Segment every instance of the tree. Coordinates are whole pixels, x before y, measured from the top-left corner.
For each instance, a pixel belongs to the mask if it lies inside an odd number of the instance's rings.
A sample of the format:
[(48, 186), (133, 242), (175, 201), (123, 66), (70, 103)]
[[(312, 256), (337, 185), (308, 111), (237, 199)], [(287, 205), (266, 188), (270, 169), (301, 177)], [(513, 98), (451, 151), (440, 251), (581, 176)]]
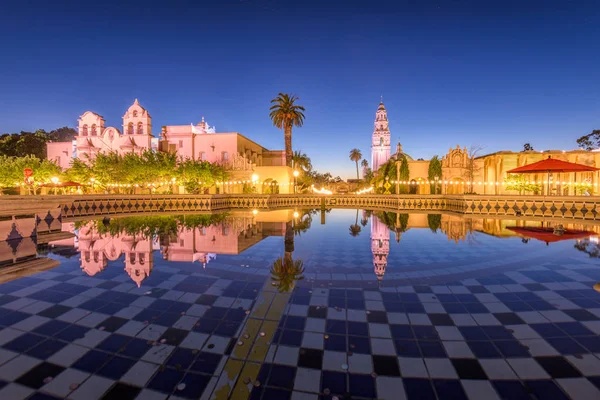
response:
[(427, 217), (428, 221), (428, 225), (430, 229), (433, 233), (437, 233), (437, 230), (440, 228), (441, 224), (441, 214), (428, 214)]
[[(383, 185), (387, 182), (393, 183), (392, 182), (397, 179), (396, 162), (396, 155), (392, 155), (388, 161), (381, 165), (374, 175), (372, 181), (375, 186), (378, 193), (383, 193), (385, 189), (384, 189)], [(393, 184), (391, 188), (393, 193), (395, 193), (395, 187)]]
[(474, 193), (473, 182), (477, 173), (481, 168), (476, 164), (476, 159), (481, 151), (485, 147), (478, 145), (472, 145), (468, 151), (468, 157), (464, 175), (467, 180), (468, 185), (469, 189), (469, 193)]
[(542, 186), (540, 184), (536, 184), (530, 183), (527, 177), (523, 174), (515, 174), (507, 176), (504, 180), (506, 190), (513, 190), (518, 191), (519, 195), (523, 194), (525, 192), (529, 192), (538, 193), (542, 190)]
[(366, 183), (370, 185), (374, 178), (374, 176), (373, 172), (371, 168), (367, 167), (365, 169), (363, 178)]
[(90, 181), (91, 178), (94, 177), (92, 168), (86, 163), (78, 158), (74, 158), (76, 159), (72, 159), (70, 166), (65, 172), (65, 179), (69, 181), (85, 184)]
[(361, 165), (363, 169), (363, 179), (364, 179), (366, 172), (366, 170), (369, 166), (368, 160), (364, 159), (361, 161)]
[(74, 140), (78, 133), (75, 129), (65, 126), (51, 131), (49, 134), (52, 141), (56, 141), (61, 142), (66, 141), (70, 141)]
[(582, 136), (577, 140), (577, 144), (581, 147), (588, 151), (590, 151), (600, 147), (600, 130), (593, 130), (590, 134)]
[(304, 279), (303, 275), (304, 271), (302, 260), (294, 260), (291, 258), (283, 258), (279, 257), (273, 264), (270, 270), (272, 282), (277, 287), (279, 292), (289, 292), (294, 288), (297, 281)]
[(437, 177), (440, 181), (442, 178), (442, 166), (438, 156), (436, 155), (429, 161), (428, 174), (428, 179), (430, 182), (430, 193), (435, 194), (441, 194), (441, 186), (436, 180)]
[(292, 126), (302, 127), (305, 118), (304, 114), (305, 108), (302, 106), (294, 104), (298, 100), (298, 96), (281, 93), (279, 93), (277, 97), (271, 100), (270, 117), (274, 126), (284, 131), (286, 166), (292, 167), (293, 154), (292, 151)]
[(361, 227), (358, 223), (358, 215), (359, 211), (357, 208), (356, 212), (356, 216), (355, 223), (356, 224), (350, 225), (349, 231), (350, 229), (350, 235), (354, 237), (358, 236), (359, 235), (361, 231)]
[(293, 156), (293, 164), (294, 168), (298, 169), (298, 168), (305, 172), (308, 172), (312, 170), (312, 165), (311, 160), (306, 154), (301, 152), (302, 151), (294, 151)]
[(359, 174), (358, 162), (362, 159), (362, 155), (360, 150), (356, 148), (355, 148), (350, 151), (349, 159), (355, 162), (356, 166), (357, 179), (360, 179)]
[(177, 170), (177, 179), (184, 187), (187, 192), (195, 194), (199, 194), (203, 192), (203, 190), (212, 186), (216, 183), (217, 176), (220, 181), (224, 180), (224, 170), (221, 166), (204, 161), (199, 161), (188, 159), (179, 162)]
[[(400, 165), (399, 174), (400, 175), (396, 178), (401, 181), (408, 181), (410, 178), (410, 173), (407, 159), (403, 154), (402, 157)], [(400, 194), (404, 194), (408, 192), (408, 191), (407, 185), (403, 185), (405, 184), (399, 186), (399, 190)]]
[(533, 146), (529, 143), (525, 143), (523, 146), (523, 152), (529, 151), (533, 151), (534, 150)]

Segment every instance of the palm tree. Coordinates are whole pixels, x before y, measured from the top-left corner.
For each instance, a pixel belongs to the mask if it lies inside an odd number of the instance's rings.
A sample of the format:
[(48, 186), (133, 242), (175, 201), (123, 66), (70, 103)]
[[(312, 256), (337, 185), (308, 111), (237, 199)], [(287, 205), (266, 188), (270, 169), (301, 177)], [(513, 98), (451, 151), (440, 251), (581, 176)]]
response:
[(359, 173), (358, 162), (362, 159), (362, 155), (360, 150), (356, 148), (355, 148), (350, 151), (350, 153), (349, 158), (356, 163), (356, 165), (357, 179), (361, 179), (359, 177)]
[(294, 151), (293, 154), (293, 164), (294, 168), (299, 168), (305, 172), (308, 172), (312, 170), (312, 165), (311, 160), (306, 154), (301, 152), (302, 151)]
[(302, 126), (305, 118), (304, 114), (305, 108), (302, 106), (294, 104), (298, 97), (294, 95), (279, 93), (277, 97), (271, 100), (270, 117), (275, 127), (285, 130), (284, 131), (286, 166), (292, 167), (292, 161), (293, 157), (292, 148), (292, 126), (300, 127)]
[(369, 166), (369, 164), (367, 160), (365, 159), (364, 158), (361, 162), (361, 166), (363, 167), (363, 178), (366, 172), (366, 170)]
[(291, 257), (287, 258), (283, 258), (279, 257), (273, 264), (270, 270), (271, 276), (274, 286), (278, 287), (279, 292), (290, 292), (295, 286), (295, 282), (304, 279), (303, 275), (304, 269), (302, 260), (293, 260)]
[(354, 237), (358, 236), (359, 235), (361, 231), (361, 227), (358, 223), (358, 215), (359, 211), (357, 208), (356, 213), (356, 215), (355, 224), (351, 225), (349, 229), (350, 231), (350, 235)]

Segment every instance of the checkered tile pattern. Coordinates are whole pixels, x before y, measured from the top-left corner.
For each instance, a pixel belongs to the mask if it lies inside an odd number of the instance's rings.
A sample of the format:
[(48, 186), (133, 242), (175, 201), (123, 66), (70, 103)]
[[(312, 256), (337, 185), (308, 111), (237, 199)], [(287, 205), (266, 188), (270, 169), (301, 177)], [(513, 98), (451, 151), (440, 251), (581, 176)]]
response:
[[(296, 240), (294, 258), (305, 260), (305, 279), (298, 282), (285, 307), (251, 390), (251, 399), (386, 399), (600, 399), (600, 294), (592, 288), (600, 279), (600, 263), (573, 249), (571, 243), (524, 247), (521, 242), (476, 235), (477, 243), (448, 243), (445, 237), (406, 231), (398, 245), (392, 242), (386, 275), (381, 287), (373, 275), (368, 233), (352, 238), (335, 224), (314, 227)], [(258, 307), (268, 279), (270, 263), (283, 252), (283, 238), (268, 238), (237, 256), (220, 256), (200, 272), (197, 264), (165, 262), (157, 256), (152, 274), (138, 289), (123, 271), (123, 259), (112, 263), (96, 277), (84, 276), (76, 258), (62, 259), (59, 268), (0, 285), (0, 399), (178, 399), (215, 398), (224, 378), (232, 379), (224, 369), (227, 362), (236, 359), (232, 351), (245, 328), (250, 312)], [(428, 236), (430, 248), (418, 247)]]

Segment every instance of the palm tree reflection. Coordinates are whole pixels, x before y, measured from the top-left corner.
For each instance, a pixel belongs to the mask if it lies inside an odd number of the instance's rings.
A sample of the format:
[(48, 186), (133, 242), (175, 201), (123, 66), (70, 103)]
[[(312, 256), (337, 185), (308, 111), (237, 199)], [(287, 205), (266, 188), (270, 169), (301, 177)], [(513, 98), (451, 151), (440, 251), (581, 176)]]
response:
[(286, 224), (286, 230), (284, 242), (284, 258), (278, 258), (273, 264), (270, 271), (273, 285), (277, 287), (280, 292), (290, 292), (295, 286), (296, 282), (304, 279), (303, 273), (304, 273), (303, 260), (293, 260), (292, 255), (294, 248), (294, 227), (291, 221)]
[(358, 215), (359, 211), (357, 208), (356, 212), (356, 216), (355, 223), (356, 224), (350, 225), (349, 231), (351, 236), (355, 237), (359, 235), (361, 231), (361, 227), (358, 223)]

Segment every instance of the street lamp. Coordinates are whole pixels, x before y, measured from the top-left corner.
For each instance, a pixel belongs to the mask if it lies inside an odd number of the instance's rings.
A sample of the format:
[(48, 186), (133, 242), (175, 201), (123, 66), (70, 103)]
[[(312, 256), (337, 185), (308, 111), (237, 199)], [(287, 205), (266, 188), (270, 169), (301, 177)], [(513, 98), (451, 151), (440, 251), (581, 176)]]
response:
[(51, 180), (52, 184), (53, 183), (55, 190), (55, 196), (57, 193), (57, 186), (59, 179), (56, 177), (52, 177)]
[(299, 177), (299, 172), (298, 170), (294, 170), (293, 172), (294, 180), (294, 194), (298, 193), (297, 192), (297, 189), (296, 182), (298, 175)]

